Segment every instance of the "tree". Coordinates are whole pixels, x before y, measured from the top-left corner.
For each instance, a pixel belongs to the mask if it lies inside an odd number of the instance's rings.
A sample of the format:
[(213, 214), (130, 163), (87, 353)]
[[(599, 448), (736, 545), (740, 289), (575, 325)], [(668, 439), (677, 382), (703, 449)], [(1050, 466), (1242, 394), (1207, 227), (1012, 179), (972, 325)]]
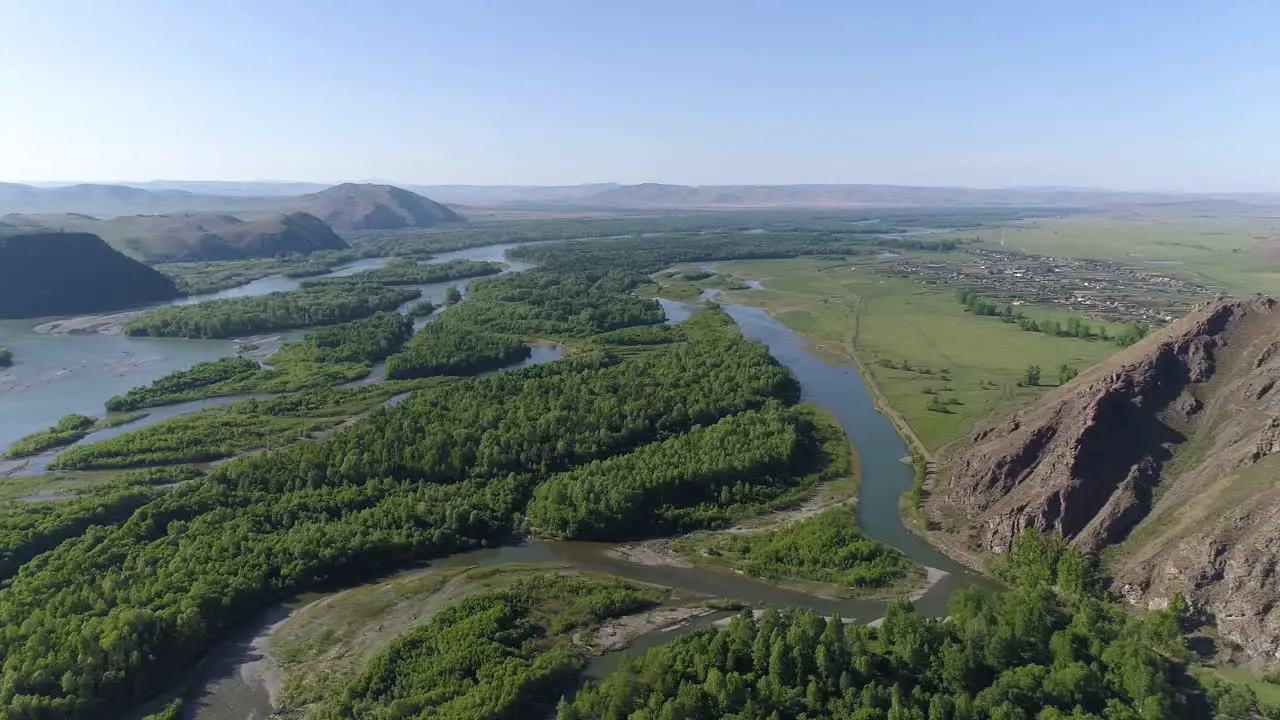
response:
[(1035, 364), (1028, 366), (1024, 372), (1024, 378), (1023, 383), (1025, 386), (1034, 387), (1039, 386), (1041, 378), (1041, 367)]
[(1065, 384), (1076, 377), (1078, 375), (1078, 371), (1075, 367), (1064, 364), (1060, 366), (1058, 373), (1059, 384)]
[(444, 299), (445, 304), (450, 305), (454, 304), (462, 300), (462, 292), (455, 286), (450, 286), (446, 291)]

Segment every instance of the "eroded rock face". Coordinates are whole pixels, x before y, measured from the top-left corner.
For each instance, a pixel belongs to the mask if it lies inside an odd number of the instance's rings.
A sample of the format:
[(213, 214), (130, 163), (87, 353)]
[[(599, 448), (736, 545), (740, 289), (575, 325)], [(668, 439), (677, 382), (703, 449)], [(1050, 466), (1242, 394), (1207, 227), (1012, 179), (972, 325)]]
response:
[(1113, 571), (1119, 595), (1142, 607), (1161, 607), (1173, 591), (1180, 591), (1227, 635), (1252, 654), (1280, 657), (1280, 592), (1275, 575), (1280, 556), (1280, 402), (1280, 308), (1270, 299), (1218, 301), (1085, 373), (998, 426), (979, 431), (954, 460), (930, 503), (951, 517), (971, 518), (966, 531), (972, 542), (988, 552), (1002, 553), (1024, 527), (1060, 533), (1090, 552), (1118, 544)]

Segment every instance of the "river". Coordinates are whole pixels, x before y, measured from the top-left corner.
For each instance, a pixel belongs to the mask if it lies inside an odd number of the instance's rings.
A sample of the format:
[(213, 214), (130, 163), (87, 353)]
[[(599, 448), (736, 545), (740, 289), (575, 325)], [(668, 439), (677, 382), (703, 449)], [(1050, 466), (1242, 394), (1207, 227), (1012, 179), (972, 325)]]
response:
[[(48, 426), (69, 412), (98, 415), (104, 399), (176, 370), (233, 353), (238, 345), (232, 341), (186, 341), (107, 335), (38, 335), (30, 329), (44, 320), (0, 321), (0, 344), (14, 350), (18, 364), (0, 377), (0, 448), (23, 435)], [(802, 399), (830, 411), (857, 447), (862, 479), (858, 508), (859, 520), (868, 535), (896, 547), (913, 560), (929, 568), (936, 581), (915, 603), (925, 613), (942, 616), (950, 591), (967, 584), (990, 584), (943, 555), (903, 527), (898, 499), (912, 484), (912, 469), (903, 460), (909, 452), (886, 417), (877, 411), (871, 394), (853, 367), (829, 364), (806, 351), (807, 342), (757, 307), (722, 304), (748, 338), (766, 343), (774, 357), (794, 372), (802, 387)], [(432, 563), (427, 569), (515, 562), (554, 562), (697, 593), (783, 607), (802, 607), (867, 623), (883, 616), (885, 605), (882, 601), (829, 599), (780, 588), (737, 575), (694, 568), (644, 565), (615, 557), (612, 544), (584, 542), (537, 542), (459, 554)], [(299, 602), (270, 607), (215, 647), (183, 684), (198, 696), (186, 716), (201, 720), (264, 719), (273, 711), (263, 677), (262, 645), (274, 626), (288, 617)], [(151, 409), (151, 415), (133, 424), (93, 433), (86, 443), (177, 415), (242, 399), (220, 398)], [(299, 280), (274, 275), (227, 291), (177, 302), (261, 294), (298, 288)], [(432, 263), (458, 258), (508, 262), (508, 273), (532, 267), (504, 258), (512, 243), (439, 254)], [(700, 618), (674, 632), (650, 632), (634, 642), (633, 651), (650, 647), (722, 617), (723, 613)], [(624, 654), (612, 653), (589, 661), (587, 676), (600, 678), (612, 671)], [(670, 323), (682, 322), (692, 311), (690, 304), (659, 298)], [(440, 302), (450, 284), (465, 289), (466, 280), (421, 286), (424, 299)], [(522, 366), (558, 358), (559, 348), (537, 346)], [(333, 273), (345, 275), (380, 266), (386, 258), (360, 260)], [(276, 345), (296, 334), (272, 338)]]
[[(902, 524), (898, 498), (912, 485), (913, 471), (903, 460), (909, 453), (888, 419), (876, 410), (872, 395), (852, 366), (828, 364), (805, 350), (808, 343), (757, 307), (722, 304), (748, 338), (764, 342), (776, 358), (794, 372), (802, 387), (802, 399), (830, 411), (857, 447), (862, 479), (858, 509), (859, 519), (868, 535), (898, 548), (911, 559), (931, 569), (936, 582), (914, 601), (917, 608), (930, 615), (943, 616), (950, 592), (971, 583), (990, 588), (990, 582), (970, 572), (918, 538)], [(784, 589), (737, 575), (696, 568), (645, 565), (621, 559), (610, 552), (615, 544), (571, 541), (542, 541), (463, 553), (432, 562), (422, 573), (442, 568), (509, 563), (552, 562), (702, 594), (779, 607), (808, 608), (824, 614), (836, 614), (865, 623), (884, 617), (884, 601), (830, 599)], [(198, 670), (193, 717), (202, 720), (266, 719), (273, 711), (262, 671), (264, 663), (262, 648), (272, 629), (312, 595), (292, 604), (274, 606), (246, 625), (239, 635), (220, 644)], [(698, 618), (677, 630), (649, 632), (636, 640), (629, 652), (636, 652), (671, 640), (682, 633), (708, 625), (727, 614), (719, 613)], [(628, 653), (612, 653), (588, 661), (587, 678), (605, 678)], [(671, 324), (686, 320), (693, 308), (676, 300), (659, 299)]]
[[(65, 414), (78, 413), (90, 416), (102, 416), (104, 400), (140, 385), (145, 385), (176, 370), (236, 353), (239, 344), (232, 340), (186, 340), (92, 333), (74, 334), (41, 334), (31, 331), (36, 326), (59, 318), (0, 320), (0, 345), (14, 351), (14, 367), (0, 370), (0, 451), (19, 438), (52, 425)], [(222, 292), (182, 298), (167, 304), (186, 304), (213, 299), (259, 295), (300, 288), (300, 280), (273, 275)], [(516, 245), (502, 244), (441, 253), (426, 262), (435, 263), (458, 259), (507, 262), (507, 273), (529, 269), (530, 264), (505, 258), (506, 251)], [(131, 430), (165, 417), (200, 409), (203, 405), (188, 403), (168, 409), (152, 409), (153, 416), (115, 431)], [(424, 299), (440, 304), (448, 287), (454, 285), (465, 291), (466, 279), (420, 286)], [(387, 258), (362, 259), (335, 271), (332, 276), (347, 275), (386, 264)], [(265, 354), (284, 342), (301, 336), (302, 330), (275, 334), (260, 342), (259, 354)], [(233, 400), (219, 400), (218, 405)]]

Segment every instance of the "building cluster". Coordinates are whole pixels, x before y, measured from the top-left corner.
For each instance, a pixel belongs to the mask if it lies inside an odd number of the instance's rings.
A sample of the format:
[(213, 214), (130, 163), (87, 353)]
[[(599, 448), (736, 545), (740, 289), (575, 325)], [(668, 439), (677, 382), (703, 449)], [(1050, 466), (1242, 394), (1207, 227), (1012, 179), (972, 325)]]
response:
[(1013, 304), (1058, 305), (1087, 316), (1104, 321), (1162, 324), (1182, 315), (1198, 303), (1215, 295), (1215, 291), (1184, 280), (1170, 272), (1139, 264), (1130, 265), (1106, 260), (1051, 257), (984, 249), (971, 249), (951, 254), (945, 259), (904, 258), (882, 268), (884, 273), (918, 280), (926, 285), (944, 285), (973, 290), (992, 302)]

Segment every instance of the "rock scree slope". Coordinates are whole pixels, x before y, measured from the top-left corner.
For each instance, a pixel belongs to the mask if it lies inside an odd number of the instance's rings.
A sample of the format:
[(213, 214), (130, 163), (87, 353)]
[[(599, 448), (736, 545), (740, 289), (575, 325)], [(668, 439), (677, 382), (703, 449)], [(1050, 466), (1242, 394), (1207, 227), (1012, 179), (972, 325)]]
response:
[(1090, 552), (1111, 548), (1105, 556), (1116, 590), (1133, 604), (1161, 608), (1175, 590), (1184, 593), (1196, 609), (1250, 655), (1280, 656), (1280, 591), (1275, 572), (1280, 559), (1280, 383), (1280, 304), (1267, 298), (1221, 300), (1204, 307), (1087, 372), (996, 426), (980, 430), (957, 456), (929, 502), (933, 516), (953, 519), (954, 529), (983, 551), (1002, 553), (1024, 527), (1060, 533)]

